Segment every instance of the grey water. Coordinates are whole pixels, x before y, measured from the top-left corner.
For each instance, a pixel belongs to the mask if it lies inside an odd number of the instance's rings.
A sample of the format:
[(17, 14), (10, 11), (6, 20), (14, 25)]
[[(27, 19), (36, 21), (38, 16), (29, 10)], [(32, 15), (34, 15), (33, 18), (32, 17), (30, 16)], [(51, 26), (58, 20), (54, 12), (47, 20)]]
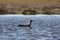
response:
[[(60, 40), (60, 15), (0, 15), (0, 40)], [(34, 20), (32, 23), (32, 24), (31, 28), (27, 27), (20, 27), (17, 25), (22, 24), (27, 25), (28, 24), (30, 20)]]

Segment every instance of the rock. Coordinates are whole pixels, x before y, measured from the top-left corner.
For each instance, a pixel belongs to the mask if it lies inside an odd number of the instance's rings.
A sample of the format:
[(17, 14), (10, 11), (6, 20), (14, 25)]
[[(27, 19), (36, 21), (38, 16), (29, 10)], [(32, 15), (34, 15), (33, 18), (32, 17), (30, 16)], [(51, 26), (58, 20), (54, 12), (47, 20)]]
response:
[(34, 15), (39, 13), (35, 10), (24, 10), (22, 13), (22, 14), (27, 15)]

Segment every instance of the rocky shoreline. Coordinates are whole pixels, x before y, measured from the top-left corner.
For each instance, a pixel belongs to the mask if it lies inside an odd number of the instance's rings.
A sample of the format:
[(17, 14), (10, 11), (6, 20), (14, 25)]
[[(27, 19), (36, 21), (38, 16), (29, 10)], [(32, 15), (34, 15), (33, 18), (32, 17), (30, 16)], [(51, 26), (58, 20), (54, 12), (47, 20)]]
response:
[(60, 7), (50, 6), (52, 7), (41, 7), (43, 8), (33, 6), (33, 7), (26, 5), (20, 5), (14, 4), (16, 5), (9, 3), (0, 3), (0, 14), (19, 14), (30, 15), (43, 14), (51, 15), (54, 14), (60, 14)]

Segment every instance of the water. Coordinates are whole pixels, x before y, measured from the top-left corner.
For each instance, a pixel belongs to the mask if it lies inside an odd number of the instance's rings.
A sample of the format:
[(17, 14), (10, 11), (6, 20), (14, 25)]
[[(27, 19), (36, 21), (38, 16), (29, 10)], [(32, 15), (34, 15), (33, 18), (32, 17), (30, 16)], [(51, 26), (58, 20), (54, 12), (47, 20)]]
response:
[[(36, 16), (30, 15), (32, 16), (26, 15), (28, 16), (22, 15), (0, 15), (0, 40), (60, 40), (60, 15), (49, 15), (51, 16), (47, 15), (34, 15)], [(32, 23), (32, 24), (31, 28), (27, 27), (18, 27), (19, 24), (24, 24), (24, 25), (28, 24), (30, 20), (34, 20)]]

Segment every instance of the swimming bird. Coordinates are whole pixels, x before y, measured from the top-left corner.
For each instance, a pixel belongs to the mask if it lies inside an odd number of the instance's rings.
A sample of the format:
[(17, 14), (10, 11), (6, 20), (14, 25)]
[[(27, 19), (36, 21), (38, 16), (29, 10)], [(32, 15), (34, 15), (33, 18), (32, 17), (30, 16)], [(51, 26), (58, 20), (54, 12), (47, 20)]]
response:
[(27, 25), (22, 25), (20, 24), (17, 26), (22, 27), (31, 27), (32, 25), (32, 21), (34, 20), (30, 20), (30, 23)]

